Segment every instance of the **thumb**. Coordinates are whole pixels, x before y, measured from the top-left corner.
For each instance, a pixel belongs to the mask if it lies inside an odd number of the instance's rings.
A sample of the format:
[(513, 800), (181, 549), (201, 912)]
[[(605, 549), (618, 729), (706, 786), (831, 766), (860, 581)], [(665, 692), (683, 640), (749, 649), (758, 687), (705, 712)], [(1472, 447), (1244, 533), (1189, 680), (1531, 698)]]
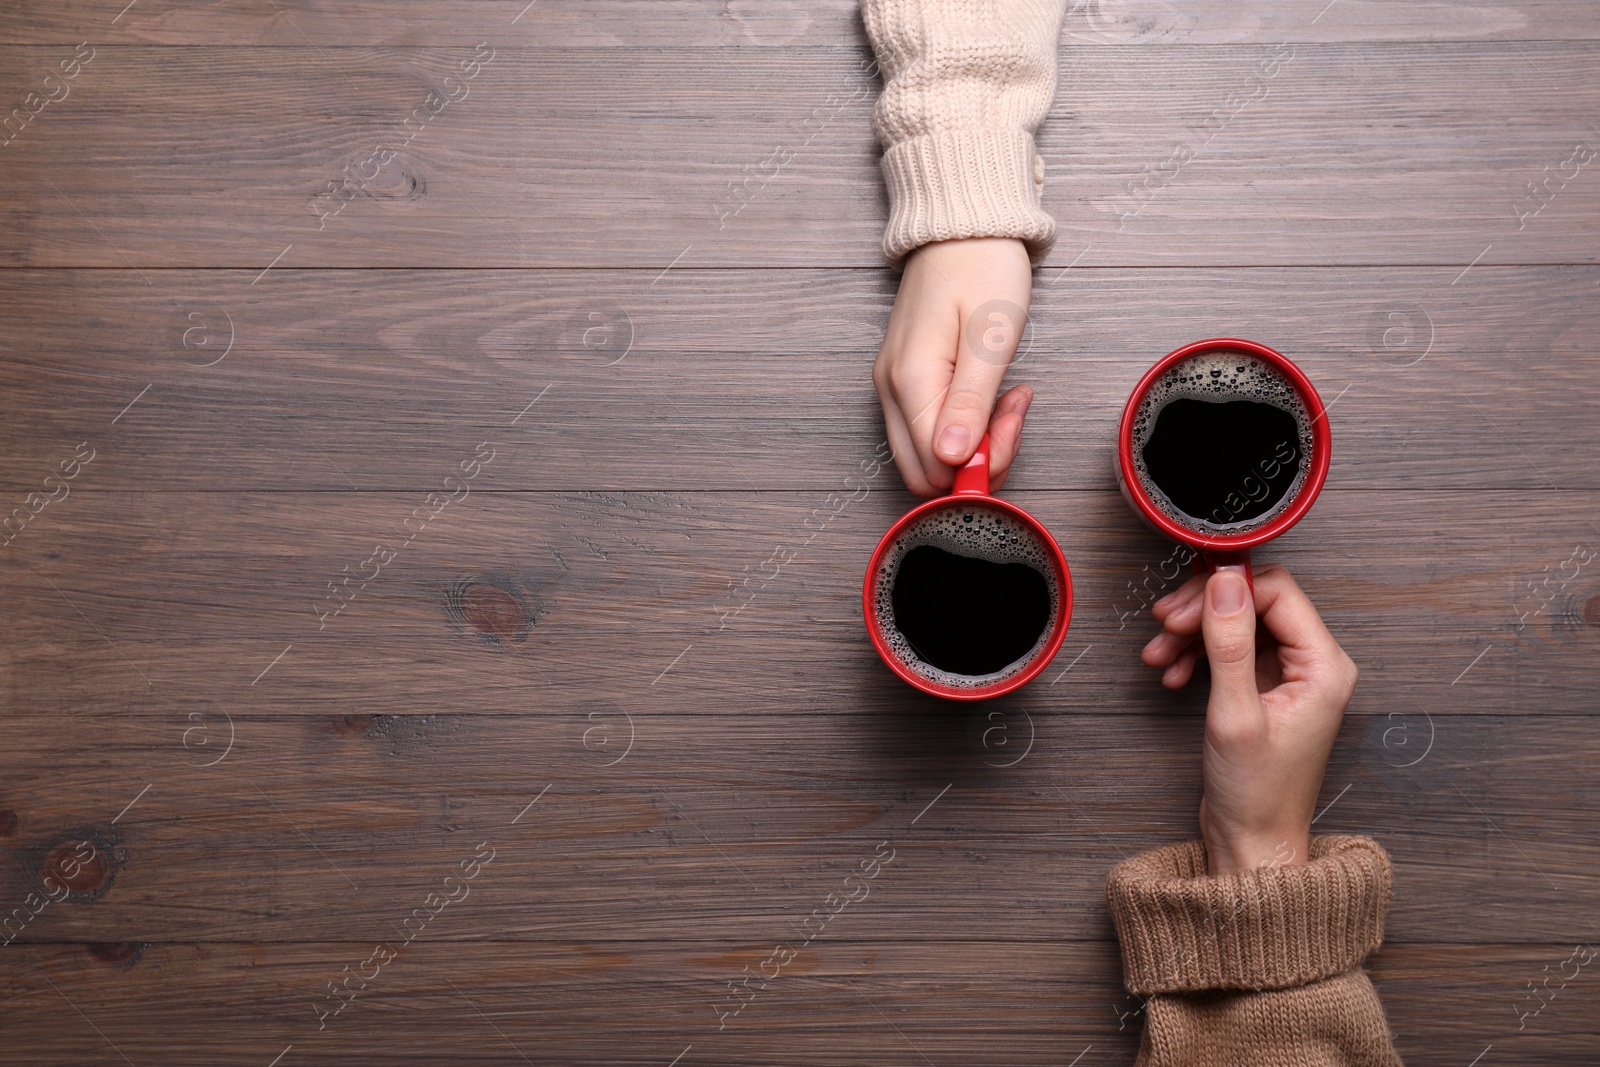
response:
[(995, 407), (996, 396), (1005, 368), (982, 367), (978, 368), (963, 367), (959, 361), (947, 399), (937, 419), (933, 442), (936, 457), (947, 465), (959, 466), (971, 458), (988, 426)]
[(1235, 570), (1223, 569), (1212, 575), (1206, 583), (1202, 616), (1203, 640), (1212, 675), (1211, 708), (1224, 711), (1260, 708), (1255, 669), (1255, 639), (1256, 617), (1252, 595), (1244, 576)]
[(936, 421), (933, 441), (936, 458), (951, 466), (963, 464), (972, 456), (991, 420), (1002, 381), (1015, 352), (1026, 318), (1026, 309), (1005, 301), (990, 301), (980, 307), (968, 317), (958, 342), (956, 363), (948, 395)]

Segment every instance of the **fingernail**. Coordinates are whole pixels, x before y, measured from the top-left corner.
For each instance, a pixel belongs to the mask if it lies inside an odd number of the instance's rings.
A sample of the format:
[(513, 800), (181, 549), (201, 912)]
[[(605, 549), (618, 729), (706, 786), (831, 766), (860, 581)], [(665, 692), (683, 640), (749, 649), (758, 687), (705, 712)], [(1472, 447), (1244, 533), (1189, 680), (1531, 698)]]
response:
[(1231, 616), (1243, 610), (1248, 599), (1248, 587), (1243, 577), (1234, 571), (1220, 571), (1211, 581), (1208, 596), (1213, 613), (1220, 616)]
[(944, 454), (952, 456), (959, 456), (963, 454), (971, 440), (971, 431), (964, 426), (955, 424), (946, 428), (941, 434), (937, 443), (937, 449)]

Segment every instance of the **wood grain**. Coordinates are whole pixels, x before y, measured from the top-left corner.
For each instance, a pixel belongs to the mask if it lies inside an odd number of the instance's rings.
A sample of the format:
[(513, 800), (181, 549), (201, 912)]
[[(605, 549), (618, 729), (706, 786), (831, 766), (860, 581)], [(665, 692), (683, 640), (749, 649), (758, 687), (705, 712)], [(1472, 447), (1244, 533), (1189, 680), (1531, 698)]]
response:
[[(876, 88), (863, 46), (755, 50), (735, 62), (708, 62), (697, 50), (501, 48), (471, 83), (444, 82), (473, 49), (366, 49), (157, 47), (104, 45), (69, 97), (48, 109), (0, 157), (0, 181), (30, 193), (6, 201), (0, 221), (0, 264), (12, 266), (191, 267), (382, 267), (877, 266), (885, 208), (869, 114)], [(1596, 133), (1584, 116), (1600, 102), (1593, 42), (1473, 44), (1204, 45), (1081, 45), (1064, 53), (1061, 97), (1039, 143), (1053, 170), (1044, 201), (1062, 227), (1052, 265), (1282, 265), (1595, 263), (1597, 187), (1570, 155)], [(23, 99), (57, 60), (51, 49), (0, 46), (0, 99)], [(1527, 185), (1568, 170), (1548, 207), (1530, 221)], [(433, 93), (459, 97), (407, 131), (401, 123)], [(795, 154), (788, 166), (771, 164), (775, 144)], [(383, 143), (399, 154), (364, 166)], [(1515, 92), (1483, 94), (1482, 84), (1515, 86)]]
[[(286, 1063), (435, 1063), (442, 1048), (454, 1062), (512, 1065), (539, 1062), (663, 1065), (682, 1055), (681, 1064), (809, 1064), (871, 1055), (874, 1063), (982, 1062), (1128, 1064), (1137, 1052), (1138, 1001), (1122, 993), (1115, 978), (1119, 964), (1110, 945), (959, 941), (887, 945), (859, 941), (842, 931), (808, 947), (720, 1031), (714, 1010), (747, 965), (754, 971), (785, 935), (750, 941), (693, 943), (658, 940), (613, 945), (566, 939), (538, 944), (415, 942), (384, 967), (341, 1013), (317, 1030), (327, 982), (356, 972), (374, 949), (374, 940), (298, 943), (12, 946), (20, 962), (0, 977), (8, 1006), (7, 1030), (22, 1046), (48, 1044), (78, 1064), (134, 1063), (210, 1064), (231, 1056), (265, 1064), (292, 1044)], [(1571, 954), (1570, 943), (1510, 946), (1384, 946), (1374, 957), (1374, 977), (1407, 1065), (1447, 1067), (1468, 1063), (1490, 1045), (1510, 1063), (1580, 1063), (1593, 1051), (1596, 990), (1581, 977), (1518, 1032), (1523, 981)], [(874, 921), (865, 911), (837, 919), (860, 929)], [(180, 1047), (159, 1036), (176, 1030), (187, 1036)]]
[[(104, 886), (85, 885), (82, 900), (47, 907), (18, 940), (265, 941), (387, 937), (383, 915), (401, 918), (483, 841), (495, 851), (491, 876), (477, 883), (488, 906), (451, 913), (450, 940), (620, 940), (780, 937), (885, 840), (898, 856), (873, 897), (872, 926), (850, 936), (889, 942), (933, 940), (1097, 941), (1113, 937), (1103, 904), (1107, 872), (1129, 854), (1196, 835), (1202, 717), (1198, 709), (1147, 704), (1112, 715), (1052, 713), (1014, 703), (980, 709), (742, 709), (738, 717), (614, 697), (607, 691), (565, 700), (529, 686), (520, 715), (483, 715), (468, 690), (426, 715), (388, 715), (381, 693), (339, 715), (267, 716), (221, 700), (176, 699), (158, 690), (100, 712), (60, 700), (13, 717), (17, 743), (1, 761), (15, 853), (0, 882), (0, 901), (43, 891), (43, 862), (55, 848), (87, 839), (109, 859)], [(1600, 791), (1588, 770), (1600, 745), (1593, 717), (1432, 715), (1412, 710), (1350, 714), (1324, 781), (1318, 832), (1370, 834), (1392, 853), (1397, 875), (1386, 938), (1400, 943), (1585, 940), (1600, 897), (1592, 872), (1600, 858)]]
[[(574, 0), (558, 5), (527, 4), (526, 0), (478, 0), (454, 4), (447, 16), (427, 0), (354, 0), (276, 0), (273, 6), (216, 5), (200, 8), (172, 0), (142, 0), (122, 13), (98, 0), (16, 0), (0, 27), (0, 44), (75, 44), (84, 39), (171, 45), (388, 46), (471, 45), (485, 39), (534, 44), (558, 41), (576, 47), (775, 48), (848, 38), (860, 33), (857, 0), (681, 0), (668, 4), (644, 0)], [(1586, 0), (1537, 0), (1487, 5), (1463, 5), (1433, 2), (1383, 3), (1372, 0), (1344, 0), (1320, 10), (1295, 0), (1261, 0), (1246, 7), (1197, 5), (1163, 0), (1095, 0), (1067, 4), (1062, 43), (1237, 43), (1290, 41), (1531, 41), (1600, 39), (1600, 19)]]
[[(893, 278), (876, 271), (674, 271), (652, 284), (659, 272), (284, 271), (252, 286), (250, 272), (156, 271), (149, 286), (131, 271), (0, 271), (0, 298), (15, 317), (0, 344), (0, 398), (12, 462), (0, 472), (12, 508), (84, 440), (100, 454), (79, 484), (104, 489), (430, 490), (483, 440), (500, 451), (490, 469), (498, 489), (837, 490), (883, 436), (869, 369), (893, 300)], [(1460, 267), (1272, 270), (1040, 270), (1027, 352), (1009, 374), (1037, 391), (1012, 490), (1112, 488), (1111, 444), (1125, 400), (1142, 372), (1165, 352), (1205, 336), (1243, 336), (1273, 345), (1299, 362), (1330, 404), (1335, 446), (1331, 489), (1600, 489), (1600, 429), (1589, 416), (1600, 397), (1600, 271), (1590, 267), (1479, 267), (1452, 286)]]
[[(860, 624), (860, 573), (879, 534), (915, 500), (873, 458), (883, 425), (868, 374), (896, 288), (877, 251), (886, 209), (870, 119), (877, 83), (854, 0), (524, 0), (219, 3), (17, 0), (0, 19), (0, 115), (10, 114), (84, 40), (95, 49), (62, 98), (0, 140), (0, 831), (0, 1064), (856, 1063), (1128, 1064), (1136, 1054), (1139, 1002), (1123, 994), (1103, 879), (1121, 857), (1195, 833), (1204, 693), (1164, 691), (1137, 661), (1153, 600), (1185, 574), (1116, 494), (1109, 440), (1131, 385), (1163, 353), (1202, 336), (1250, 336), (1290, 354), (1333, 405), (1334, 472), (1313, 513), (1257, 558), (1290, 566), (1362, 671), (1319, 797), (1318, 831), (1373, 834), (1396, 863), (1386, 942), (1369, 966), (1408, 1065), (1592, 1064), (1600, 983), (1588, 969), (1531, 1018), (1529, 988), (1600, 932), (1595, 654), (1600, 645), (1597, 199), (1594, 150), (1600, 10), (1586, 0), (1499, 3), (1097, 0), (1068, 4), (1059, 93), (1040, 139), (1060, 240), (1036, 278), (1028, 349), (1009, 376), (1037, 388), (1025, 450), (1005, 492), (1052, 528), (1074, 568), (1073, 628), (1053, 668), (1016, 696), (972, 709), (921, 697), (879, 663)], [(721, 1031), (729, 982), (767, 957), (883, 841), (896, 851), (872, 889)], [(405, 946), (353, 1003), (318, 1028), (327, 990), (385, 941)], [(483, 843), (494, 858), (419, 937), (413, 924)], [(82, 849), (64, 895), (27, 920), (44, 876)]]
[[(531, 494), (474, 491), (433, 513), (424, 494), (75, 494), (46, 510), (14, 539), (1, 580), (14, 611), (4, 662), (24, 686), (96, 700), (148, 684), (163, 693), (206, 694), (284, 715), (344, 713), (353, 697), (378, 697), (386, 710), (421, 713), (455, 692), (471, 691), (481, 711), (519, 710), (532, 687), (569, 698), (598, 690), (627, 699), (696, 701), (708, 689), (730, 715), (748, 715), (752, 698), (769, 707), (802, 706), (824, 692), (844, 715), (864, 706), (902, 706), (911, 693), (879, 664), (860, 623), (860, 582), (874, 544), (905, 506), (897, 493), (847, 490), (819, 499), (799, 494)], [(1375, 710), (1547, 713), (1590, 711), (1600, 573), (1574, 549), (1600, 542), (1580, 516), (1594, 511), (1594, 494), (1326, 492), (1308, 518), (1257, 559), (1283, 562), (1297, 574), (1364, 672)], [(1073, 619), (1061, 664), (1094, 645), (1069, 685), (1025, 690), (1031, 706), (1087, 708), (1162, 697), (1137, 661), (1137, 651), (1153, 631), (1146, 606), (1187, 577), (1171, 546), (1144, 529), (1115, 492), (1008, 494), (1050, 526), (1075, 573)], [(509, 624), (465, 615), (469, 594), (513, 613)], [(1415, 528), (1434, 528), (1426, 561), (1405, 555)], [(475, 484), (493, 489), (492, 463)], [(253, 681), (271, 663), (271, 686)]]

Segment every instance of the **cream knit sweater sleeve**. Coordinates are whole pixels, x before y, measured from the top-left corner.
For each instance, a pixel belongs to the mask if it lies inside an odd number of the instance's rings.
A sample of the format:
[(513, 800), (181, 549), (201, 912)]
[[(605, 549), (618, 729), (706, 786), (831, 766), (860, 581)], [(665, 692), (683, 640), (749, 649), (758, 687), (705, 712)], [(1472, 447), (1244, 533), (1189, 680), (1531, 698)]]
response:
[(1393, 873), (1386, 852), (1370, 838), (1355, 836), (1313, 835), (1307, 864), (1209, 876), (1204, 843), (1197, 840), (1148, 851), (1115, 866), (1107, 884), (1108, 903), (1121, 945), (1126, 988), (1145, 998), (1145, 1025), (1136, 1067), (1401, 1067), (1380, 1002), (1361, 962), (1381, 944)]
[(892, 263), (926, 242), (992, 235), (1022, 239), (1037, 262), (1054, 242), (1055, 222), (1040, 206), (1045, 167), (1033, 139), (1052, 101), (1056, 84), (1056, 55), (1066, 0), (860, 0), (865, 25), (875, 50), (885, 86), (874, 113), (874, 129), (885, 151), (881, 162), (891, 208), (882, 249)]

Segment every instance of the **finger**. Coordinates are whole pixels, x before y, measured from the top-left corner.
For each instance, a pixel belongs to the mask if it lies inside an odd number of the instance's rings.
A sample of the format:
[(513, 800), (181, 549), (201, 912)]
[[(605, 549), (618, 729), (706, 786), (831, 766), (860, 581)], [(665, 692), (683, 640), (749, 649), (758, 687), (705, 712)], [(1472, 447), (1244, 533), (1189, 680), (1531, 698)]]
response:
[(1004, 486), (1010, 467), (1019, 451), (1023, 424), (1034, 397), (1032, 387), (1018, 384), (1000, 397), (987, 429), (990, 436), (990, 474), (991, 492), (997, 492)]
[(1262, 622), (1279, 644), (1286, 678), (1303, 677), (1321, 670), (1330, 670), (1340, 675), (1352, 691), (1356, 681), (1356, 667), (1328, 630), (1315, 607), (1287, 570), (1279, 565), (1270, 565), (1255, 572), (1256, 599), (1262, 613)]
[(1152, 615), (1159, 621), (1165, 622), (1176, 616), (1182, 616), (1185, 621), (1181, 624), (1187, 628), (1189, 614), (1193, 614), (1193, 629), (1198, 630), (1199, 610), (1202, 592), (1205, 586), (1205, 575), (1194, 575), (1175, 591), (1157, 600), (1152, 607)]
[(1220, 718), (1234, 718), (1243, 713), (1260, 712), (1260, 700), (1256, 682), (1255, 634), (1256, 624), (1256, 607), (1244, 575), (1232, 570), (1221, 570), (1210, 576), (1206, 584), (1202, 620), (1204, 647), (1211, 671), (1212, 685), (1207, 720), (1215, 726)]
[(897, 467), (908, 490), (917, 495), (926, 498), (940, 495), (925, 474), (901, 412), (892, 398), (884, 399), (883, 406), (886, 431)]
[(1196, 584), (1195, 590), (1192, 596), (1175, 607), (1169, 605), (1160, 621), (1167, 632), (1185, 635), (1192, 635), (1200, 633), (1205, 580), (1201, 578)]
[(1164, 687), (1175, 689), (1183, 687), (1190, 681), (1203, 653), (1200, 644), (1192, 644), (1163, 672), (1162, 683)]
[(918, 373), (913, 380), (902, 383), (896, 390), (896, 395), (905, 424), (924, 477), (940, 492), (948, 491), (953, 483), (954, 470), (936, 455), (934, 447), (934, 431), (942, 406), (949, 396), (951, 364), (920, 356), (918, 366), (925, 368), (931, 366), (942, 380), (935, 382), (927, 372)]
[(1181, 634), (1165, 631), (1151, 639), (1140, 653), (1141, 660), (1147, 665), (1153, 667), (1166, 667), (1175, 662), (1181, 653), (1196, 643), (1196, 634)]
[(933, 434), (935, 456), (944, 463), (957, 467), (971, 457), (989, 424), (1001, 383), (1017, 347), (1025, 321), (1026, 309), (998, 302), (982, 304), (964, 323), (956, 340), (956, 362), (949, 392), (938, 415)]

